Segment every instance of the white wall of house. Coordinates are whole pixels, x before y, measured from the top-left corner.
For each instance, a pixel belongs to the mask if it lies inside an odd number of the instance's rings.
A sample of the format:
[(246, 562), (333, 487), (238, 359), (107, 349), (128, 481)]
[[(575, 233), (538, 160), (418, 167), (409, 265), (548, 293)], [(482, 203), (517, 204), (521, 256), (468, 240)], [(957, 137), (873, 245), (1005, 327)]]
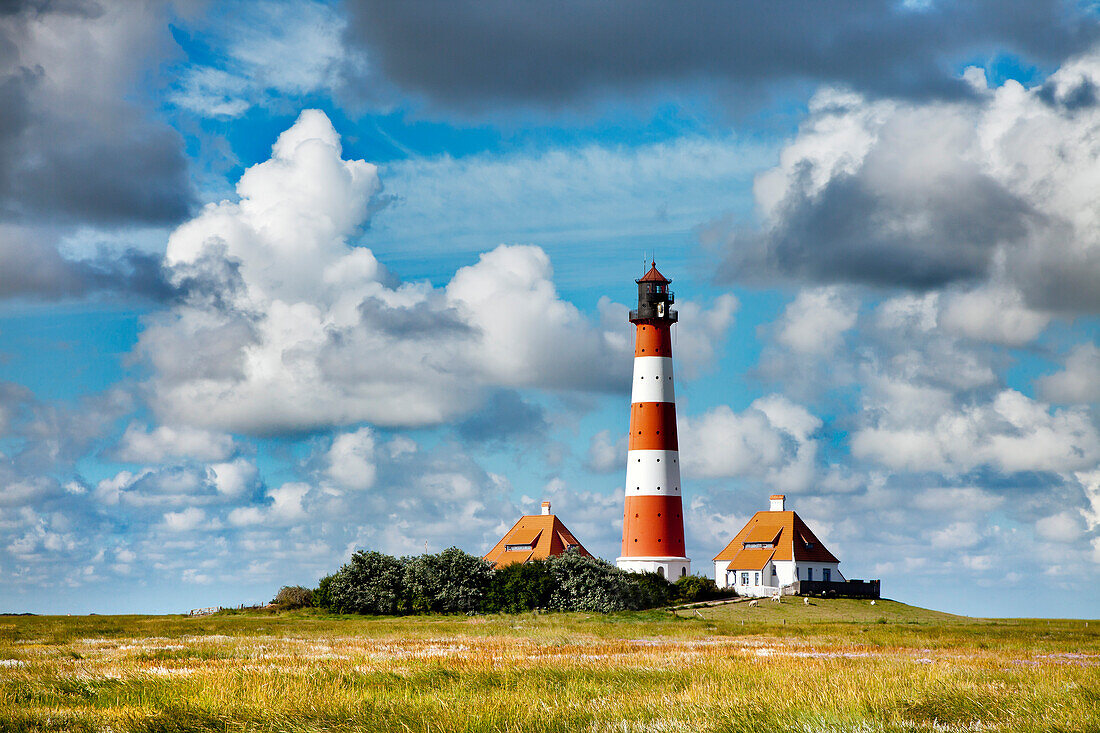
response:
[[(814, 563), (787, 561), (772, 561), (761, 570), (742, 569), (727, 570), (730, 561), (715, 561), (715, 581), (719, 588), (733, 588), (741, 596), (766, 596), (773, 595), (776, 589), (791, 584), (797, 580), (809, 580), (808, 571), (812, 571), (812, 580), (820, 581), (825, 579), (824, 569), (829, 569), (829, 581), (845, 581), (837, 563)], [(747, 583), (743, 582), (746, 578), (743, 573), (747, 573)]]
[(828, 580), (835, 582), (842, 582), (846, 580), (841, 573), (837, 563), (822, 563), (818, 562), (814, 563), (797, 562), (795, 571), (797, 575), (796, 580), (806, 580), (821, 581), (826, 580), (824, 570), (830, 570)]

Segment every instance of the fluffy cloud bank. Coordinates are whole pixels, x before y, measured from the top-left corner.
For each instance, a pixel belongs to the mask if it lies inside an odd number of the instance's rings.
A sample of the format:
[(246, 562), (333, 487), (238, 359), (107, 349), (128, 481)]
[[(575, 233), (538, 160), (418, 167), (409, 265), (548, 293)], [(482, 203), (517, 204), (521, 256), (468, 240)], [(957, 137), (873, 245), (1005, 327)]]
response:
[(754, 401), (743, 413), (736, 413), (727, 406), (719, 406), (700, 416), (680, 419), (679, 431), (683, 469), (686, 477), (706, 478), (743, 476), (761, 478), (774, 490), (805, 491), (816, 476), (817, 444), (813, 436), (823, 425), (822, 421), (802, 407), (779, 395), (771, 395)]
[[(549, 257), (536, 246), (500, 246), (458, 271), (445, 287), (397, 282), (365, 247), (352, 246), (379, 205), (382, 183), (373, 164), (341, 158), (340, 138), (323, 112), (307, 111), (274, 144), (271, 159), (246, 170), (237, 186), (239, 200), (213, 204), (170, 236), (166, 257), (174, 285), (189, 294), (185, 303), (151, 318), (138, 346), (156, 372), (150, 386), (154, 406), (163, 422), (248, 433), (269, 433), (365, 422), (388, 426), (434, 425), (478, 408), (492, 389), (525, 387), (605, 391), (621, 389), (629, 381), (630, 349), (624, 319), (597, 326), (555, 291)], [(737, 300), (724, 296), (709, 311), (697, 307), (699, 334), (683, 334), (697, 361), (709, 361), (714, 353), (709, 343), (726, 329), (737, 307)], [(600, 305), (605, 314), (619, 311), (609, 303)]]
[[(1100, 307), (1100, 207), (1095, 198), (1097, 171), (1092, 163), (1100, 152), (1100, 108), (1087, 93), (1100, 83), (1100, 54), (1070, 60), (1042, 85), (1028, 88), (1013, 79), (996, 88), (988, 85), (980, 69), (965, 73), (975, 98), (957, 102), (917, 102), (869, 99), (854, 93), (826, 88), (815, 95), (797, 137), (782, 151), (779, 166), (756, 177), (755, 195), (764, 226), (756, 232), (714, 226), (706, 236), (727, 246), (725, 270), (729, 278), (787, 277), (818, 281), (926, 288), (993, 279), (1021, 292), (1029, 307), (1095, 313)], [(1000, 340), (1017, 343), (1042, 325), (1027, 313), (1008, 322)], [(953, 314), (952, 321), (959, 330), (989, 330), (981, 315)], [(1022, 305), (1011, 292), (984, 299), (1002, 301), (1018, 312)], [(959, 303), (981, 309), (988, 305)]]
[(989, 466), (1003, 473), (1030, 471), (1073, 471), (1094, 467), (1100, 459), (1100, 434), (1084, 409), (1054, 410), (1013, 390), (1003, 390), (989, 402), (955, 408), (931, 390), (921, 390), (923, 399), (928, 400), (926, 418), (895, 420), (888, 411), (882, 411), (875, 425), (860, 430), (852, 437), (852, 452), (857, 458), (873, 460), (888, 467), (916, 471), (938, 471), (950, 474), (964, 473), (977, 467)]

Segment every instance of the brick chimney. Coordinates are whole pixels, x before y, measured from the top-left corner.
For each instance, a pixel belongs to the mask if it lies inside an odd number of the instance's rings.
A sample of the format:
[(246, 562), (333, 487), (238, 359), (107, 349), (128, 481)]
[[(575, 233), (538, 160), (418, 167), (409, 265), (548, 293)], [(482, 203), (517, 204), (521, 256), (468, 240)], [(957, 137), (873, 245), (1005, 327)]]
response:
[(551, 505), (550, 501), (543, 501), (541, 505), (541, 515), (550, 515), (550, 511)]
[(778, 512), (785, 511), (785, 495), (776, 494), (770, 496), (770, 511), (776, 511)]

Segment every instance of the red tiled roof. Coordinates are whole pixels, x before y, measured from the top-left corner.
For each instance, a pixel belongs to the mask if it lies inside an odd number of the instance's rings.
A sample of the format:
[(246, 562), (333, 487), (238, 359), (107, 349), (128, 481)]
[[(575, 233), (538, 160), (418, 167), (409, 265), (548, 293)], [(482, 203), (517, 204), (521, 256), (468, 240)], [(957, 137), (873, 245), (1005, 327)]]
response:
[[(574, 547), (574, 551), (586, 556), (590, 554), (555, 515), (524, 515), (483, 558), (498, 568), (517, 562), (526, 562), (533, 559), (542, 559), (563, 554), (570, 547)], [(529, 545), (531, 550), (517, 550), (507, 551), (506, 546)]]
[(724, 560), (731, 561), (741, 553), (757, 548), (743, 548), (744, 543), (768, 543), (774, 545), (774, 561), (789, 561), (793, 560), (832, 563), (839, 563), (838, 559), (821, 543), (798, 515), (792, 511), (773, 512), (769, 511), (760, 511), (755, 514), (720, 553), (714, 558), (715, 562)]
[(771, 547), (766, 548), (741, 548), (733, 557), (727, 567), (728, 570), (762, 570), (772, 558), (775, 553), (775, 549)]
[(524, 563), (531, 559), (532, 551), (506, 551), (501, 554), (494, 563), (495, 567), (501, 567), (515, 563)]
[(543, 530), (540, 528), (533, 527), (524, 529), (514, 530), (508, 538), (507, 545), (516, 545), (521, 544), (530, 545), (534, 545)]
[(635, 282), (649, 282), (670, 283), (671, 281), (664, 277), (657, 269), (654, 262), (653, 262), (650, 270), (640, 279)]

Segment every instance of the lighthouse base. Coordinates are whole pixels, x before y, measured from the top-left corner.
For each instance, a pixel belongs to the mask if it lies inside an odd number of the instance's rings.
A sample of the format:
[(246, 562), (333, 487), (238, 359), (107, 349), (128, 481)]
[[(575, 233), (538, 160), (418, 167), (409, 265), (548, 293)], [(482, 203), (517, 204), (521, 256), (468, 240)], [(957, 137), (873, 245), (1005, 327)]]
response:
[(685, 557), (648, 557), (624, 556), (616, 559), (616, 565), (619, 569), (630, 572), (655, 572), (673, 582), (680, 578), (690, 574), (690, 559)]

